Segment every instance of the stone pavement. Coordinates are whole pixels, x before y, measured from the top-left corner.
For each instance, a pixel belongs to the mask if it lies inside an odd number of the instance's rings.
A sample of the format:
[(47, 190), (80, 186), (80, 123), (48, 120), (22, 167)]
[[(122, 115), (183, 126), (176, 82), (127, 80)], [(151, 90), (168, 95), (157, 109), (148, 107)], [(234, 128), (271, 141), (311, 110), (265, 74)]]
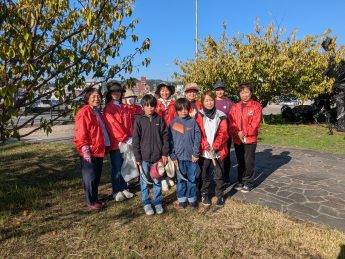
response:
[[(330, 226), (345, 232), (345, 155), (337, 155), (297, 149), (263, 145), (259, 143), (256, 155), (257, 186), (250, 193), (244, 194), (233, 189), (231, 187), (227, 189), (229, 196), (233, 198), (263, 205), (301, 219)], [(24, 141), (35, 142), (58, 142), (73, 143), (74, 125), (64, 125), (54, 126), (53, 133), (48, 136), (43, 132), (37, 132), (25, 138)], [(232, 183), (236, 182), (237, 176), (237, 163), (233, 149), (231, 155), (232, 164), (231, 173), (231, 177)]]
[[(268, 145), (258, 145), (256, 156), (256, 170), (257, 174), (256, 183), (256, 187), (250, 192), (245, 194), (237, 191), (231, 187), (227, 189), (229, 196), (233, 198), (259, 204), (288, 214), (297, 218), (329, 226), (345, 232), (345, 155), (337, 155), (297, 149), (267, 146)], [(237, 174), (237, 163), (233, 150), (231, 156), (232, 164), (231, 175), (232, 183), (236, 182)]]

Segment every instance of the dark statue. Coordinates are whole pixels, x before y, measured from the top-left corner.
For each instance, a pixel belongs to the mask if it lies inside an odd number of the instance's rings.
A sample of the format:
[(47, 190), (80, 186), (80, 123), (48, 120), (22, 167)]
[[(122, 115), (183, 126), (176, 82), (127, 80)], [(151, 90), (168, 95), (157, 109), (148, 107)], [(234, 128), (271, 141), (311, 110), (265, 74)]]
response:
[[(341, 131), (345, 132), (345, 65), (345, 61), (343, 60), (338, 64), (335, 63), (335, 57), (331, 56), (329, 63), (329, 67), (325, 74), (329, 77), (336, 78), (331, 93), (321, 94), (315, 98), (313, 105), (301, 105), (291, 108), (285, 104), (281, 109), (282, 113), (282, 117), (291, 122), (301, 123), (316, 122), (314, 123), (327, 122), (330, 136), (333, 134), (332, 126), (334, 125), (337, 131)], [(331, 51), (332, 40), (331, 38), (326, 38), (322, 44), (325, 51)]]

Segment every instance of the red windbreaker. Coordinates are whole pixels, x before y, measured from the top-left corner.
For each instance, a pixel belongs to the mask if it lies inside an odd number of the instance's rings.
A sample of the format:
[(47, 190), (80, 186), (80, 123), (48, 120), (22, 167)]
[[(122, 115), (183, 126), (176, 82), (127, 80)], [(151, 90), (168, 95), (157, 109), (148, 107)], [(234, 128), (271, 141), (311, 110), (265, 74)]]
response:
[(92, 109), (91, 105), (85, 104), (78, 112), (76, 118), (75, 125), (75, 129), (74, 144), (80, 156), (83, 156), (83, 152), (80, 149), (87, 144), (90, 148), (91, 156), (96, 157), (104, 157), (105, 151), (105, 142), (101, 124), (99, 122), (97, 116)]
[[(220, 160), (224, 160), (225, 158), (228, 154), (227, 141), (229, 137), (228, 132), (228, 127), (226, 115), (223, 113), (221, 113), (225, 115), (220, 117), (220, 122), (212, 145), (212, 149), (220, 152)], [(204, 124), (204, 120), (205, 116), (203, 113), (199, 113), (197, 117), (196, 116), (196, 120), (199, 126), (201, 133), (202, 139), (201, 141), (200, 154), (203, 154), (209, 145), (205, 131)]]
[(124, 127), (126, 131), (128, 136), (131, 137), (133, 136), (134, 128), (134, 122), (135, 118), (134, 115), (137, 114), (143, 114), (143, 108), (142, 110), (141, 106), (135, 105), (123, 104), (123, 108), (125, 116), (124, 125)]
[(243, 102), (241, 101), (233, 105), (232, 109), (230, 110), (230, 114), (229, 118), (230, 122), (229, 133), (233, 138), (235, 144), (242, 144), (237, 135), (238, 131), (243, 131), (245, 137), (248, 144), (257, 142), (258, 132), (262, 118), (262, 108), (261, 104), (251, 99), (243, 108), (242, 112), (242, 106)]
[(163, 117), (166, 123), (167, 127), (169, 126), (171, 121), (173, 120), (176, 115), (176, 111), (174, 105), (174, 100), (171, 100), (166, 110), (165, 107), (163, 103), (158, 99), (155, 111), (157, 114)]
[(126, 130), (124, 126), (126, 123), (129, 124), (129, 122), (125, 122), (126, 118), (122, 105), (120, 106), (115, 105), (111, 100), (110, 102), (108, 102), (104, 109), (104, 121), (109, 135), (110, 141), (110, 145), (109, 150), (118, 150), (119, 148), (119, 142), (124, 142), (128, 139), (128, 135)]
[(195, 102), (197, 110), (195, 115), (193, 117), (192, 114), (194, 111), (194, 109), (192, 105), (190, 109), (189, 111), (189, 115), (195, 119), (197, 118), (195, 117), (197, 117), (200, 110), (201, 110), (202, 106), (200, 101), (196, 100)]

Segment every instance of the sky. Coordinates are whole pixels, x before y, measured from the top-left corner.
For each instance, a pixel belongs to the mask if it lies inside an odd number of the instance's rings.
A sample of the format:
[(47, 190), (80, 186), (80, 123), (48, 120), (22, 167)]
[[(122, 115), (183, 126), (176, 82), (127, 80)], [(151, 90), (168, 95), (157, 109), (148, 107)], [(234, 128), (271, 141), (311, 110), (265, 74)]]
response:
[[(288, 34), (297, 29), (297, 38), (301, 39), (308, 35), (319, 35), (325, 32), (328, 28), (332, 29), (332, 36), (337, 36), (337, 44), (345, 45), (345, 37), (344, 20), (345, 0), (324, 1), (316, 0), (250, 0), (244, 1), (222, 0), (198, 0), (198, 36), (199, 42), (210, 35), (215, 39), (219, 39), (223, 30), (223, 23), (226, 22), (227, 26), (226, 32), (229, 37), (239, 34), (253, 32), (256, 18), (261, 26), (268, 26), (270, 22), (286, 28)], [(131, 76), (138, 78), (145, 76), (149, 79), (171, 80), (173, 72), (179, 72), (179, 68), (174, 63), (175, 58), (182, 61), (195, 58), (195, 0), (136, 0), (132, 17), (138, 17), (140, 21), (135, 30), (140, 39), (151, 38), (151, 49), (140, 58), (147, 57), (151, 58), (151, 63), (147, 68), (141, 67), (139, 73), (135, 71)], [(124, 51), (130, 51), (131, 43), (124, 47)]]

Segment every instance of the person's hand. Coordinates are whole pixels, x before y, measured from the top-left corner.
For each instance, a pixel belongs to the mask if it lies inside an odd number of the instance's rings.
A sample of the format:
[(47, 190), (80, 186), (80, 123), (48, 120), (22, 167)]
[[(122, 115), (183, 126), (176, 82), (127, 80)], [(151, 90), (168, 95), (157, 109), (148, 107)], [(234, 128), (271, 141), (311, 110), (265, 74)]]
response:
[(91, 163), (92, 159), (91, 153), (88, 145), (84, 145), (86, 146), (83, 146), (81, 150), (82, 150), (83, 155), (83, 159), (89, 163)]
[(162, 161), (163, 165), (166, 165), (168, 161), (168, 157), (166, 156), (162, 156)]
[(244, 143), (244, 133), (241, 131), (240, 130), (237, 134), (238, 137), (241, 142)]
[(195, 163), (199, 160), (199, 157), (196, 157), (192, 155), (192, 162)]
[(126, 142), (126, 144), (131, 145), (132, 145), (132, 138), (128, 138)]
[(141, 161), (138, 161), (136, 162), (139, 167), (141, 166)]

